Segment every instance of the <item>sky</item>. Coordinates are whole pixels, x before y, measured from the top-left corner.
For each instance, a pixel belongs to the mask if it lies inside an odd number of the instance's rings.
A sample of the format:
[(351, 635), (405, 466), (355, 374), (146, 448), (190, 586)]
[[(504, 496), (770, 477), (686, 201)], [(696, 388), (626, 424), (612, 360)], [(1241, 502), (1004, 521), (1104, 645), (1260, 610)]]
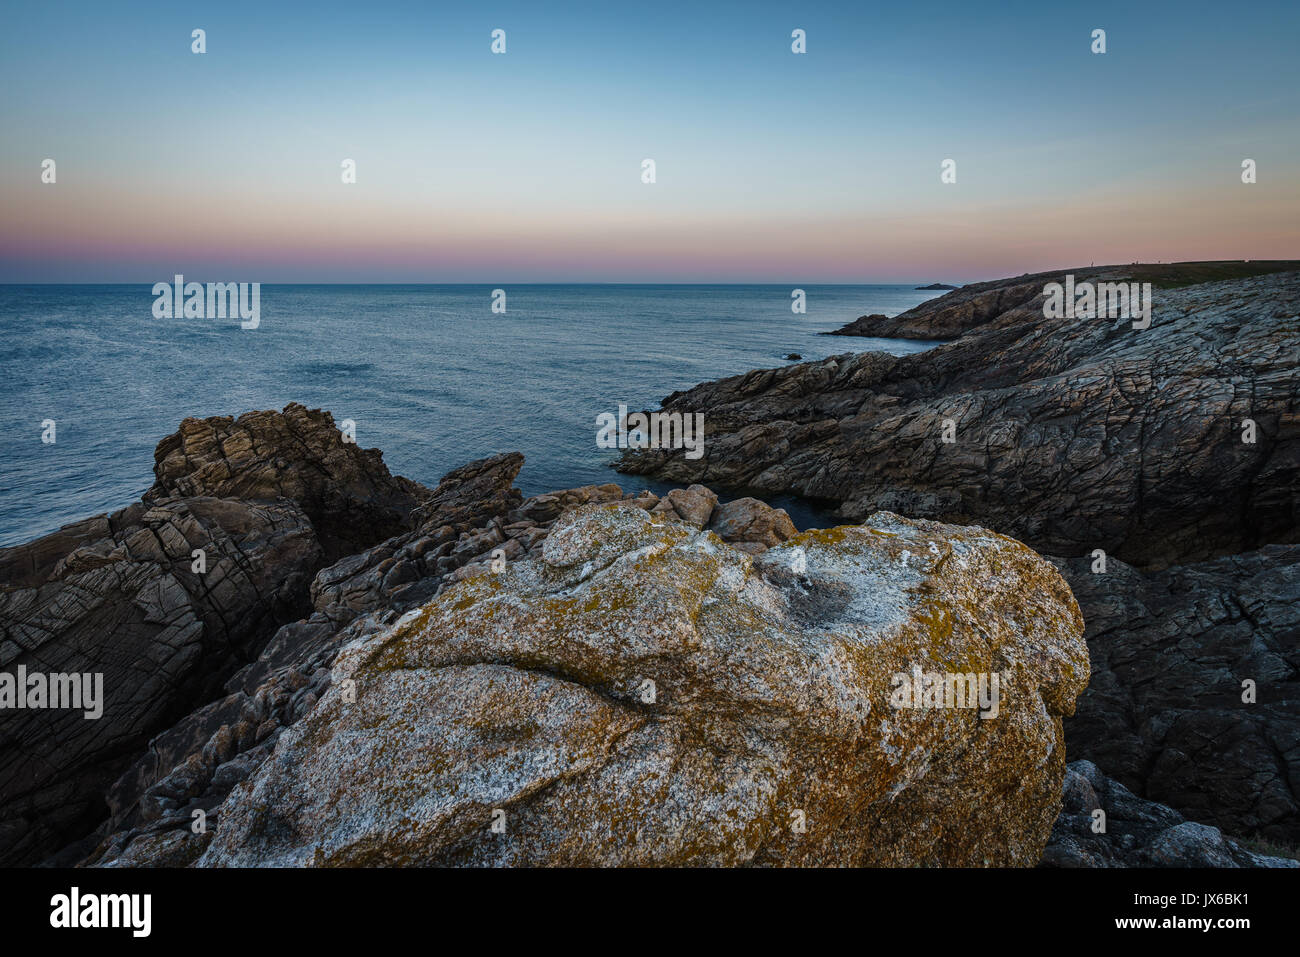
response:
[[(0, 38), (0, 282), (150, 282), (165, 280), (296, 282), (964, 282), (1097, 262), (1300, 258), (1300, 3), (1140, 3), (516, 3), (97, 3), (13, 5)], [(1257, 183), (1241, 183), (1241, 162), (1256, 160)], [(206, 54), (191, 52), (193, 29), (206, 30)], [(1092, 30), (1106, 30), (1106, 53), (1092, 53)], [(792, 30), (805, 30), (807, 53), (792, 53)], [(492, 54), (492, 30), (505, 30), (506, 53)], [(943, 160), (955, 160), (956, 183), (940, 182)], [(44, 159), (56, 160), (56, 183), (41, 182)], [(356, 183), (342, 183), (343, 160), (356, 161)], [(656, 182), (642, 183), (642, 160), (654, 159)]]

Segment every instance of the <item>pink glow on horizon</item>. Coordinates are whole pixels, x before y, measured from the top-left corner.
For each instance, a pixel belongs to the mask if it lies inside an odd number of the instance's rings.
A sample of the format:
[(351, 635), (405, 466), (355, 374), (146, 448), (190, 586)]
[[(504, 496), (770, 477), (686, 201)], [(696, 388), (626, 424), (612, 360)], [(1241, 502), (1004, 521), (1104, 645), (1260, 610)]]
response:
[(1300, 257), (1300, 229), (1285, 208), (1261, 192), (1254, 202), (1219, 190), (1190, 205), (1175, 196), (1149, 195), (1135, 202), (1093, 198), (1068, 208), (954, 206), (906, 213), (879, 210), (830, 218), (713, 213), (708, 219), (668, 208), (576, 209), (519, 215), (508, 210), (432, 209), (432, 204), (286, 198), (265, 206), (232, 196), (174, 204), (166, 196), (109, 194), (69, 188), (55, 197), (39, 192), (15, 198), (0, 234), (0, 256), (13, 267), (94, 263), (98, 281), (156, 281), (178, 271), (233, 279), (232, 271), (262, 281), (440, 281), (444, 282), (687, 281), (859, 282), (928, 280), (969, 281), (1087, 263), (1208, 259), (1279, 259)]

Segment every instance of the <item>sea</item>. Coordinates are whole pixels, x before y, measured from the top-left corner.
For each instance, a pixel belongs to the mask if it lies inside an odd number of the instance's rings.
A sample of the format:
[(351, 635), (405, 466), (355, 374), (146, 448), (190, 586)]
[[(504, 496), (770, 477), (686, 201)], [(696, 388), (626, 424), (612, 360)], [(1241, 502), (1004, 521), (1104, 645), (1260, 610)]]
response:
[[(527, 495), (593, 483), (616, 482), (629, 491), (672, 487), (611, 470), (619, 452), (596, 446), (598, 414), (655, 409), (668, 393), (714, 379), (786, 364), (792, 352), (810, 361), (845, 352), (880, 350), (900, 355), (930, 348), (934, 342), (818, 336), (868, 313), (894, 315), (942, 293), (898, 285), (805, 285), (806, 313), (793, 313), (790, 285), (517, 285), (503, 287), (504, 299), (487, 285), (261, 285), (258, 328), (243, 329), (238, 318), (154, 318), (152, 285), (0, 285), (0, 426), (0, 546), (19, 544), (79, 519), (131, 505), (151, 484), (154, 446), (187, 416), (237, 415), (296, 402), (354, 421), (357, 444), (381, 449), (389, 469), (433, 487), (445, 472), (474, 459), (506, 451), (522, 451), (527, 459), (516, 485)], [(825, 508), (793, 498), (770, 500), (787, 508), (801, 529), (826, 520)]]

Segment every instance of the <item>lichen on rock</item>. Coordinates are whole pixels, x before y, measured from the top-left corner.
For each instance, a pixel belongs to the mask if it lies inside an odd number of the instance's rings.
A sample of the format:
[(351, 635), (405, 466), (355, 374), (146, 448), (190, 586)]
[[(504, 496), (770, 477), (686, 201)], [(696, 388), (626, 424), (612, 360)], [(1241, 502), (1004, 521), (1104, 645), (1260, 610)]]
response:
[[(1065, 762), (1061, 723), (1089, 678), (1079, 608), (1055, 569), (1024, 545), (985, 530), (876, 514), (860, 525), (796, 535), (755, 557), (677, 515), (617, 502), (579, 506), (561, 515), (537, 556), (458, 583), (387, 629), (359, 639), (338, 654), (329, 689), (309, 714), (282, 733), (271, 756), (227, 798), (200, 865), (1036, 865), (1058, 813)], [(890, 704), (896, 675), (917, 672), (999, 675), (1002, 694), (995, 718), (969, 708), (896, 708)]]

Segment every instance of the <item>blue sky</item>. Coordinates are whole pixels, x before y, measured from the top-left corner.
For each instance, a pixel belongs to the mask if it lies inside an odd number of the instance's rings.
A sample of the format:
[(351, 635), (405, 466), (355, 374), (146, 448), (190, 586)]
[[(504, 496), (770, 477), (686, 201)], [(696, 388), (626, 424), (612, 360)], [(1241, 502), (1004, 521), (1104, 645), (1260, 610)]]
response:
[[(911, 4), (314, 4), (293, 12), (270, 4), (47, 4), (11, 11), (2, 39), (0, 281), (148, 281), (178, 271), (271, 281), (905, 281), (936, 278), (963, 281), (1093, 260), (1299, 257), (1300, 4), (997, 4)], [(1259, 183), (1240, 184), (1242, 158), (1258, 161)], [(40, 183), (40, 161), (57, 159), (58, 184)], [(942, 159), (957, 159), (958, 183), (939, 183)], [(491, 29), (507, 30), (507, 54), (490, 54)], [(207, 54), (190, 53), (190, 30), (207, 30)], [(357, 183), (340, 183), (341, 159), (356, 159)], [(791, 54), (790, 31), (806, 30), (808, 53)], [(1107, 53), (1090, 52), (1092, 29), (1107, 30)], [(657, 183), (640, 182), (640, 161), (656, 160)]]

